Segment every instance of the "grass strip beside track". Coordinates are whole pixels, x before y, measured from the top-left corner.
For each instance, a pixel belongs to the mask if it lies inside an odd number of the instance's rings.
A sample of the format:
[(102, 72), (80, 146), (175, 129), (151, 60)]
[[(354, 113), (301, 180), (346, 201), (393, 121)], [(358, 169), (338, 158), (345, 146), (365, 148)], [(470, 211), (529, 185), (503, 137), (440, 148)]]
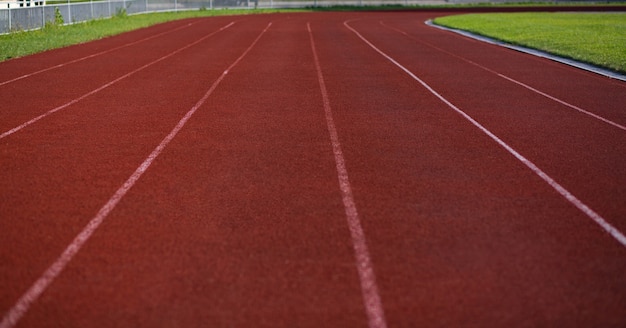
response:
[(99, 39), (111, 36), (161, 23), (179, 19), (225, 15), (235, 15), (282, 12), (287, 11), (292, 12), (296, 10), (276, 9), (257, 9), (235, 10), (222, 9), (218, 10), (204, 10), (169, 12), (135, 15), (130, 16), (124, 15), (118, 15), (108, 19), (99, 19), (71, 25), (48, 25), (42, 29), (30, 31), (22, 31), (4, 35), (0, 35), (0, 61), (3, 61), (49, 50)]
[(512, 44), (536, 49), (560, 56), (577, 60), (626, 74), (626, 13), (495, 13), (493, 14), (469, 14), (441, 17), (434, 20), (435, 24), (467, 31), (499, 40)]

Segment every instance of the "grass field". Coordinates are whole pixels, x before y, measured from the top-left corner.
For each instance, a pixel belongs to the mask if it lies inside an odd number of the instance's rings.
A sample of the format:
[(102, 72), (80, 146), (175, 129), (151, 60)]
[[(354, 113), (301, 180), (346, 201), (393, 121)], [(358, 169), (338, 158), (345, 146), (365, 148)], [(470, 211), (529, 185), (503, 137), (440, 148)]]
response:
[(500, 13), (496, 14), (468, 14), (443, 17), (435, 19), (435, 23), (440, 25), (464, 30), (514, 44), (541, 50), (561, 56), (589, 63), (616, 71), (626, 73), (626, 13)]

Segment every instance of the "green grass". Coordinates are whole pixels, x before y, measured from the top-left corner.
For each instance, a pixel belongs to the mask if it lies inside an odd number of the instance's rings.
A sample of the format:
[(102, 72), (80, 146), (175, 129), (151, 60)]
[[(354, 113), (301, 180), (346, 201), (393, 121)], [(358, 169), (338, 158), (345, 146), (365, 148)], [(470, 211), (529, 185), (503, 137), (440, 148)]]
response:
[(574, 59), (623, 73), (626, 73), (626, 13), (500, 13), (496, 14), (469, 14), (443, 17), (433, 20), (436, 24), (468, 31), (500, 40), (508, 43), (537, 49), (561, 56)]
[(222, 9), (204, 10), (169, 12), (128, 16), (121, 14), (109, 19), (100, 19), (72, 25), (65, 26), (50, 24), (40, 30), (28, 31), (20, 31), (0, 36), (0, 61), (24, 56), (48, 50), (86, 42), (169, 21), (187, 18), (202, 17), (221, 15), (236, 15), (266, 13), (283, 12), (287, 11), (291, 12), (295, 10), (261, 9), (232, 10)]

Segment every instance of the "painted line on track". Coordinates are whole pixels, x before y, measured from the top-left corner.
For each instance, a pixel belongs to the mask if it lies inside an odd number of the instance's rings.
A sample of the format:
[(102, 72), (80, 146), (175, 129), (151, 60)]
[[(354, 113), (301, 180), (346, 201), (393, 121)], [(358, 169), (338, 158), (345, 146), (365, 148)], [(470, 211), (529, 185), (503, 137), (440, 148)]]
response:
[(0, 134), (0, 139), (7, 137), (35, 123), (40, 120), (72, 105), (90, 96), (99, 92), (124, 79), (155, 64), (171, 57), (178, 53), (191, 47), (224, 30), (235, 24), (235, 22), (231, 22), (217, 30), (199, 39), (164, 56), (157, 59), (115, 79), (79, 97), (74, 99), (69, 102), (48, 111), (20, 125)]
[(315, 45), (310, 23), (307, 23), (307, 29), (309, 33), (310, 43), (313, 54), (319, 84), (324, 106), (325, 115), (334, 155), (341, 193), (356, 259), (356, 264), (360, 280), (362, 294), (369, 325), (370, 328), (383, 328), (387, 326), (381, 301), (371, 260), (366, 242), (366, 238), (360, 221), (349, 180), (344, 158), (334, 121), (327, 91)]
[(523, 156), (502, 140), (463, 111), (449, 101), (418, 77), (391, 57), (374, 45), (349, 25), (349, 21), (345, 21), (343, 24), (359, 38), (374, 50), (406, 73), (449, 107), (455, 111), (501, 146), (526, 166), (572, 204), (589, 217), (623, 246), (626, 247), (626, 236), (597, 213), (585, 204), (538, 167), (532, 162)]
[(173, 129), (160, 143), (125, 182), (114, 194), (67, 247), (61, 255), (39, 278), (5, 315), (0, 323), (0, 328), (7, 328), (14, 327), (18, 322), (26, 313), (32, 305), (64, 269), (67, 265), (80, 250), (106, 218), (146, 171), (165, 148), (174, 138), (187, 122), (194, 114), (205, 102), (230, 71), (246, 56), (270, 27), (273, 24), (270, 22), (251, 44), (213, 83), (204, 95), (184, 116)]
[(115, 51), (120, 49), (134, 45), (168, 34), (186, 28), (196, 23), (192, 22), (185, 25), (177, 28), (153, 35), (149, 37), (118, 46), (113, 48), (96, 53), (83, 57), (79, 58), (63, 63), (59, 64), (43, 69), (14, 78), (6, 81), (0, 82), (0, 86), (4, 85), (37, 75), (51, 70), (59, 68), (86, 60), (92, 58)]
[(592, 117), (626, 132), (626, 126), (620, 124), (596, 114), (569, 103), (556, 97), (541, 91), (531, 86), (500, 73), (468, 59), (440, 48), (430, 43), (418, 39), (399, 29), (390, 26), (381, 21), (380, 22), (381, 25), (387, 28), (395, 31), (403, 35), (412, 40), (420, 43), (459, 59), (482, 69), (527, 89), (579, 112)]

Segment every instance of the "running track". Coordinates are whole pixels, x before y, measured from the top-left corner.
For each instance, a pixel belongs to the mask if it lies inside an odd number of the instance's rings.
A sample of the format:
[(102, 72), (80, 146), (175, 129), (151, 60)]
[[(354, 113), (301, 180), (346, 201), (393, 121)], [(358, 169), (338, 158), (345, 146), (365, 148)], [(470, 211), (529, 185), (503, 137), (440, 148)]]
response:
[(423, 24), (443, 12), (377, 12), (262, 15), (176, 21), (102, 40), (0, 64), (0, 243), (0, 306), (3, 327), (273, 326), (296, 327), (500, 326), (618, 327), (626, 325), (626, 112), (626, 84), (541, 59), (475, 41)]

